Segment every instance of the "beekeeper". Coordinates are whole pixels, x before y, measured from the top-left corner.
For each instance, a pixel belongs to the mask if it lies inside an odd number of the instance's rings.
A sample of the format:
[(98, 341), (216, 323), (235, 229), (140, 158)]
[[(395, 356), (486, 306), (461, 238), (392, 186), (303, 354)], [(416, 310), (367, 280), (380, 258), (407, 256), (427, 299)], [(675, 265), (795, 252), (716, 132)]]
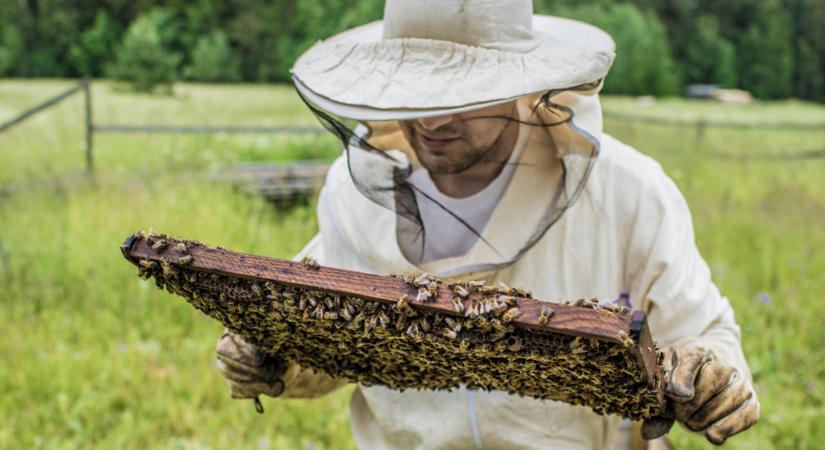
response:
[[(614, 58), (614, 42), (606, 33), (588, 24), (557, 17), (534, 15), (530, 0), (387, 0), (383, 21), (363, 25), (317, 43), (298, 59), (291, 73), (299, 94), (324, 125), (343, 141), (345, 153), (331, 165), (318, 205), (319, 232), (303, 250), (325, 265), (382, 274), (410, 271), (530, 288), (539, 300), (595, 297), (646, 312), (654, 338), (664, 350), (669, 415), (717, 445), (757, 422), (760, 408), (740, 343), (740, 332), (728, 300), (720, 294), (695, 243), (690, 213), (681, 192), (655, 161), (604, 133), (598, 94)], [(601, 449), (609, 446), (616, 433), (618, 418), (564, 403), (523, 398), (498, 391), (399, 391), (358, 385), (351, 400), (352, 431), (359, 449), (435, 449), (482, 448)], [(218, 343), (219, 366), (236, 398), (253, 398), (260, 394), (292, 398), (324, 395), (345, 383), (266, 355), (227, 332)], [(645, 422), (641, 431), (648, 438), (665, 434), (673, 420), (656, 417)]]

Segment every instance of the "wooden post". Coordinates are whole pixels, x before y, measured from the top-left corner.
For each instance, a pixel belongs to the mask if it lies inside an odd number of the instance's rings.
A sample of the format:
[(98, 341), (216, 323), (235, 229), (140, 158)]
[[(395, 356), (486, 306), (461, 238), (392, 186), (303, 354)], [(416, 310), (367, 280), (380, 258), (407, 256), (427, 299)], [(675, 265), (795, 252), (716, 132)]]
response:
[(704, 140), (705, 130), (706, 126), (706, 122), (703, 120), (699, 120), (701, 121), (696, 122), (696, 144), (697, 146), (701, 146)]
[(92, 175), (94, 171), (93, 158), (93, 133), (92, 104), (90, 83), (88, 78), (84, 77), (82, 83), (84, 95), (85, 111), (85, 124), (86, 146), (86, 166), (87, 174)]

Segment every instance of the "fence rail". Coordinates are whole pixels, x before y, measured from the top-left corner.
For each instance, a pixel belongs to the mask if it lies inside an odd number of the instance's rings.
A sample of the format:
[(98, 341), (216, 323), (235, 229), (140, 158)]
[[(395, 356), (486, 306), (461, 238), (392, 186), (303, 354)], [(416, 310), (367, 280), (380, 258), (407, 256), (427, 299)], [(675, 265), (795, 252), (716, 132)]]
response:
[(325, 128), (306, 126), (242, 126), (220, 125), (139, 125), (117, 124), (94, 124), (93, 128), (95, 132), (107, 133), (144, 133), (148, 134), (152, 133), (171, 134), (207, 134), (228, 133), (263, 134), (267, 133), (278, 134), (321, 134), (326, 132)]
[[(84, 100), (84, 118), (86, 141), (86, 171), (91, 174), (94, 169), (93, 150), (95, 133), (184, 134), (216, 134), (220, 133), (235, 134), (270, 134), (309, 135), (325, 133), (325, 129), (317, 126), (289, 126), (202, 125), (194, 124), (168, 125), (148, 124), (143, 125), (94, 123), (93, 118), (91, 90), (89, 80), (83, 79), (62, 92), (26, 110), (0, 125), (0, 134), (23, 122), (32, 116), (53, 106), (78, 92), (83, 92)], [(677, 126), (695, 129), (697, 142), (701, 142), (707, 129), (712, 128), (744, 129), (797, 130), (809, 130), (825, 132), (825, 123), (779, 122), (739, 122), (727, 120), (716, 121), (706, 120), (690, 120), (655, 117), (608, 110), (603, 113), (605, 119), (615, 119), (627, 122), (657, 125)], [(825, 158), (825, 149), (775, 153), (756, 156), (750, 154), (747, 158), (736, 155), (720, 153), (717, 157), (730, 160), (753, 160), (757, 159), (780, 160), (794, 160), (816, 158)]]
[(56, 95), (24, 111), (11, 119), (8, 120), (0, 125), (0, 133), (4, 132), (13, 127), (23, 122), (38, 113), (55, 105), (79, 91), (84, 89), (84, 83), (81, 81), (71, 87)]
[(660, 125), (666, 125), (692, 127), (715, 128), (744, 129), (752, 129), (795, 130), (814, 130), (825, 131), (825, 122), (819, 123), (785, 122), (744, 122), (720, 120), (696, 120), (678, 119), (640, 115), (613, 111), (603, 111), (604, 118), (618, 119), (633, 122)]

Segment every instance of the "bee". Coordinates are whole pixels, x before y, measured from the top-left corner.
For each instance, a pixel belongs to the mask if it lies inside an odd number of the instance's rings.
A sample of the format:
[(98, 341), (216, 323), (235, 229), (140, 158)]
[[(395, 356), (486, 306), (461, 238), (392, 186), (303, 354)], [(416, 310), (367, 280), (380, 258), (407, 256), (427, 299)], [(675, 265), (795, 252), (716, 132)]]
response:
[(320, 269), (320, 264), (314, 257), (307, 255), (302, 258), (301, 262), (304, 267), (311, 269), (316, 270)]
[(139, 266), (142, 268), (151, 270), (157, 268), (157, 263), (153, 261), (149, 260), (141, 259), (139, 262)]
[(438, 290), (438, 286), (437, 283), (430, 283), (427, 287), (430, 293), (433, 298), (437, 297)]
[(353, 320), (353, 317), (349, 308), (345, 307), (339, 311), (340, 316), (349, 322)]
[(380, 311), (377, 316), (379, 324), (380, 324), (381, 328), (386, 328), (389, 324), (390, 320), (388, 316), (382, 311)]
[(407, 318), (403, 315), (398, 315), (395, 324), (395, 329), (400, 331), (405, 329), (407, 326)]
[(329, 309), (332, 309), (336, 307), (334, 300), (330, 297), (328, 296), (324, 298), (324, 302), (325, 306)]
[(518, 307), (513, 307), (509, 309), (508, 309), (502, 317), (502, 321), (505, 323), (508, 323), (517, 318), (521, 315), (521, 312)]
[(452, 329), (448, 328), (444, 328), (441, 333), (442, 335), (443, 336), (450, 340), (452, 340), (456, 339), (458, 335), (456, 331)]
[(306, 309), (308, 301), (307, 300), (306, 296), (301, 296), (298, 303), (298, 308), (300, 311), (304, 311)]
[(516, 288), (516, 291), (519, 297), (528, 298), (533, 298), (533, 296), (532, 291), (523, 289), (524, 288)]
[(468, 317), (473, 318), (478, 317), (479, 313), (479, 307), (478, 303), (476, 299), (471, 299), (469, 307), (468, 306), (464, 312), (465, 317)]
[(469, 296), (469, 292), (461, 285), (456, 285), (454, 289), (454, 291), (458, 296), (462, 298), (466, 298)]
[(424, 287), (420, 287), (417, 294), (416, 301), (423, 303), (427, 301), (432, 295), (428, 289)]
[(310, 295), (306, 297), (306, 298), (309, 305), (310, 306), (314, 308), (317, 304), (317, 298), (311, 295)]
[(620, 306), (618, 310), (619, 313), (625, 315), (629, 313), (630, 309), (626, 306)]
[(597, 298), (595, 297), (591, 297), (587, 302), (587, 306), (589, 306), (592, 308), (596, 308), (599, 306), (599, 302)]
[(409, 285), (415, 285), (415, 281), (417, 277), (418, 276), (414, 273), (410, 272), (405, 272), (399, 275), (399, 277), (404, 280), (405, 283)]
[(370, 331), (374, 329), (378, 326), (378, 317), (374, 315), (369, 318), (365, 320), (365, 324), (364, 326), (365, 332)]
[(314, 309), (311, 314), (311, 317), (317, 319), (323, 319), (325, 310), (323, 305), (317, 305)]
[(402, 295), (396, 303), (395, 307), (396, 311), (401, 312), (403, 312), (409, 305), (408, 306), (409, 300), (409, 296), (407, 295)]
[(500, 300), (505, 304), (510, 306), (514, 305), (519, 302), (517, 298), (512, 296), (513, 295), (499, 295), (498, 298)]
[(250, 285), (250, 289), (254, 294), (255, 295), (259, 297), (262, 296), (263, 292), (259, 285), (257, 283), (253, 283)]
[(457, 297), (453, 297), (452, 300), (453, 309), (456, 313), (460, 314), (464, 312), (465, 311), (465, 307), (463, 302), (461, 298)]
[(191, 264), (192, 260), (193, 262), (193, 257), (190, 255), (186, 255), (178, 258), (177, 263), (180, 265), (186, 265)]
[(494, 286), (483, 286), (479, 288), (479, 292), (482, 294), (487, 295), (498, 293), (498, 289)]
[(182, 253), (183, 253), (187, 252), (187, 248), (186, 244), (182, 242), (178, 242), (175, 246), (176, 250)]
[(475, 289), (479, 289), (485, 286), (485, 281), (481, 280), (473, 280), (475, 281), (470, 281), (467, 283), (469, 287)]
[(586, 301), (584, 298), (580, 298), (575, 301), (574, 306), (581, 307), (585, 306), (586, 305)]
[(492, 319), (491, 321), (490, 319), (490, 324), (495, 331), (505, 333), (511, 330), (511, 326), (507, 325), (504, 323), (499, 319)]
[(502, 295), (512, 296), (512, 295), (516, 294), (516, 291), (512, 288), (500, 281), (498, 283), (498, 293)]
[(414, 279), (412, 284), (413, 284), (417, 287), (428, 286), (431, 282), (429, 276), (426, 272), (424, 273)]
[(418, 323), (414, 321), (411, 325), (409, 325), (405, 332), (408, 335), (412, 336), (416, 336), (420, 335), (420, 329)]
[(333, 311), (328, 311), (323, 313), (323, 319), (328, 320), (334, 320), (338, 319), (339, 315), (337, 312)]
[(541, 312), (538, 322), (542, 325), (546, 325), (554, 313), (554, 311), (551, 307), (547, 306), (543, 306)]
[(623, 330), (619, 330), (618, 335), (619, 339), (621, 340), (623, 345), (626, 347), (631, 347), (635, 344), (634, 343), (633, 339)]
[(576, 337), (568, 343), (570, 351), (575, 355), (578, 355), (586, 352), (586, 349), (580, 337)]
[(159, 252), (163, 250), (168, 244), (168, 243), (165, 239), (159, 238), (161, 239), (156, 240), (152, 246), (151, 248), (156, 251)]
[(430, 323), (427, 319), (422, 317), (423, 318), (418, 319), (419, 324), (421, 329), (425, 332), (429, 332), (431, 329), (431, 327)]
[(462, 327), (461, 323), (458, 321), (449, 317), (448, 317), (444, 319), (444, 320), (447, 326), (451, 329), (456, 332), (460, 332)]

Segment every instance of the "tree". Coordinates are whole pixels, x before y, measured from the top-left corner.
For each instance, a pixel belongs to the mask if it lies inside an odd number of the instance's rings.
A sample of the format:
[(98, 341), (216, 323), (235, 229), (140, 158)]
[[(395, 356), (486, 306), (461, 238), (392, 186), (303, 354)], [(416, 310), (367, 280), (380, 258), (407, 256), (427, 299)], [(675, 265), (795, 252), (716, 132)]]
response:
[(614, 4), (604, 7), (591, 5), (555, 8), (556, 14), (589, 22), (603, 29), (613, 37), (616, 43), (616, 59), (605, 82), (604, 92), (609, 93), (636, 95), (676, 95), (680, 88), (680, 82), (670, 50), (667, 37), (663, 28), (655, 15), (650, 12), (644, 13), (631, 4)]
[(705, 14), (700, 16), (695, 22), (692, 38), (686, 42), (683, 51), (683, 55), (679, 60), (680, 71), (684, 77), (685, 83), (717, 84), (733, 88), (737, 85), (736, 51), (734, 45), (721, 36), (718, 20), (715, 16)]
[(741, 87), (750, 91), (759, 98), (782, 98), (792, 95), (792, 85), (794, 66), (788, 15), (781, 7), (778, 0), (761, 0), (756, 20), (747, 28), (740, 42), (737, 54), (737, 65), (740, 73)]
[(102, 74), (104, 65), (117, 42), (120, 31), (119, 27), (104, 9), (97, 12), (93, 25), (82, 33), (77, 42), (69, 49), (69, 58), (78, 74), (89, 76)]
[(152, 92), (159, 86), (164, 86), (167, 92), (171, 93), (173, 84), (177, 77), (177, 68), (180, 61), (180, 55), (169, 50), (164, 43), (160, 29), (168, 18), (167, 14), (160, 10), (152, 10), (149, 14), (139, 17), (129, 28), (121, 44), (117, 49), (115, 61), (108, 68), (108, 75), (114, 79), (128, 83), (134, 90), (142, 92)]
[(11, 25), (6, 25), (0, 32), (0, 76), (11, 75), (15, 74), (15, 68), (19, 63), (20, 58), (23, 56), (23, 41), (17, 28)]
[(187, 79), (211, 82), (231, 82), (240, 80), (240, 61), (233, 52), (226, 35), (222, 31), (217, 31), (199, 39), (192, 54), (192, 63), (185, 69), (184, 73)]

